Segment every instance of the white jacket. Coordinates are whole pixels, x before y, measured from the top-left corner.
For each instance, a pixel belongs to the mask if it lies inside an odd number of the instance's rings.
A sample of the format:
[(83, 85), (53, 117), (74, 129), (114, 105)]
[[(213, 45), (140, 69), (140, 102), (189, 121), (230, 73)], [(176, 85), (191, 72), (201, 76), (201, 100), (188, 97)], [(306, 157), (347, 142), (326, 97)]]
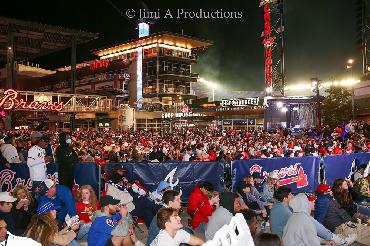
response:
[(0, 242), (0, 245), (15, 246), (42, 246), (41, 243), (37, 242), (30, 238), (17, 236), (13, 235), (9, 232), (7, 233), (7, 237), (6, 241)]

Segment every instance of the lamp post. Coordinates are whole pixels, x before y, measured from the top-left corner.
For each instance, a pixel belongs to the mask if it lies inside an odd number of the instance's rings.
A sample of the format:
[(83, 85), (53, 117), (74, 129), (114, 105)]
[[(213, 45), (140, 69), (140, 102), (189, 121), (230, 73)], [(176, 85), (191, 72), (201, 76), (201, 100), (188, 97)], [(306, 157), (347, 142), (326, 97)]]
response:
[[(355, 98), (354, 91), (354, 83), (352, 83), (352, 94), (351, 98), (352, 110), (352, 120), (356, 119), (355, 118), (355, 103), (354, 96)], [(351, 79), (353, 82), (353, 69), (354, 59), (348, 59), (347, 62), (346, 68), (349, 69), (350, 69), (351, 75)]]
[(320, 95), (320, 91), (321, 79), (320, 81), (317, 77), (315, 78), (311, 78), (311, 85), (312, 91), (316, 93), (317, 105), (317, 111), (318, 125), (320, 129), (321, 127), (321, 108)]

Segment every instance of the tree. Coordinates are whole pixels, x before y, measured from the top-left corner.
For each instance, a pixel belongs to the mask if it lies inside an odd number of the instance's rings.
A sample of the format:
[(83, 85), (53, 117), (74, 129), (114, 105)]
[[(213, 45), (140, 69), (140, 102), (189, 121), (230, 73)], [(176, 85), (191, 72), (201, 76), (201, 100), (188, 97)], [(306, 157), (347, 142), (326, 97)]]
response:
[(340, 87), (336, 87), (332, 86), (326, 90), (327, 95), (323, 102), (323, 110), (322, 115), (324, 124), (328, 125), (333, 128), (343, 123), (349, 122), (352, 118), (351, 99), (351, 93), (346, 88)]

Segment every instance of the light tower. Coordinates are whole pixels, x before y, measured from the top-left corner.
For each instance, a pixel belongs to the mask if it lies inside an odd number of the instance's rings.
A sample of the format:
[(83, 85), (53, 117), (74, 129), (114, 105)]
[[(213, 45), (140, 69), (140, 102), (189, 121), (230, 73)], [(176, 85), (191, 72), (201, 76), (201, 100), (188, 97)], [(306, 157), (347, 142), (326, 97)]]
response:
[(263, 10), (264, 26), (262, 34), (262, 42), (264, 46), (265, 76), (265, 87), (267, 96), (275, 95), (279, 95), (284, 96), (285, 79), (284, 34), (284, 28), (283, 15), (284, 11), (283, 0), (260, 0), (260, 6)]

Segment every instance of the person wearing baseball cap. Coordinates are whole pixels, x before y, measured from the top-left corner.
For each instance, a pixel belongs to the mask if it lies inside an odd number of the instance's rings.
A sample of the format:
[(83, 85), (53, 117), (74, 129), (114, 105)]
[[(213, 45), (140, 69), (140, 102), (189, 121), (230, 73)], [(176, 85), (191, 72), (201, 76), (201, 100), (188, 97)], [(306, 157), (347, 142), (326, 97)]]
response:
[(37, 131), (33, 131), (30, 136), (31, 143), (32, 145), (36, 145), (37, 144), (39, 140), (43, 135), (42, 133)]
[(39, 199), (39, 203), (43, 203), (50, 202), (61, 208), (57, 212), (56, 217), (60, 223), (64, 222), (67, 213), (71, 218), (77, 216), (77, 211), (74, 199), (71, 192), (68, 187), (62, 185), (56, 184), (52, 179), (45, 179), (37, 188), (40, 195)]
[(107, 195), (107, 196), (102, 197), (100, 202), (101, 208), (101, 212), (96, 214), (96, 217), (91, 226), (88, 236), (88, 244), (97, 246), (114, 245), (124, 245), (132, 243), (130, 236), (133, 232), (132, 219), (128, 212), (128, 208), (124, 204), (119, 205), (120, 201), (121, 200), (115, 199), (111, 196)]
[[(36, 189), (47, 177), (46, 170), (46, 164), (50, 161), (49, 159), (45, 154), (45, 149), (48, 145), (50, 140), (51, 139), (46, 136), (40, 136), (36, 144), (31, 147), (28, 152), (27, 165), (29, 168), (30, 178), (32, 182), (32, 194), (36, 200), (38, 199), (39, 195)], [(39, 136), (40, 135), (33, 135), (35, 136)]]
[(315, 204), (315, 219), (321, 223), (323, 224), (324, 223), (324, 219), (327, 213), (328, 208), (330, 199), (333, 199), (333, 195), (330, 185), (322, 183), (324, 184), (319, 184), (317, 187), (317, 200)]
[(254, 183), (254, 187), (256, 188), (258, 192), (262, 193), (263, 191), (263, 184), (264, 178), (260, 172), (254, 172), (252, 175)]
[(55, 206), (52, 202), (48, 201), (41, 201), (38, 206), (37, 211), (37, 215), (33, 217), (24, 235), (34, 240), (39, 242), (43, 245), (75, 245), (78, 243), (74, 239), (76, 236), (76, 232), (79, 228), (79, 224), (75, 223), (70, 226), (66, 227), (60, 231), (58, 231), (58, 224), (56, 218), (56, 210), (60, 210), (60, 206)]
[(274, 201), (273, 196), (276, 189), (279, 188), (279, 175), (277, 171), (274, 171), (270, 173), (266, 183), (264, 183), (263, 187), (262, 198), (267, 202), (272, 202)]
[(17, 201), (16, 200), (9, 192), (0, 192), (0, 216), (3, 217), (7, 225), (8, 229), (12, 234), (16, 234), (15, 231), (15, 222), (13, 217), (11, 214), (11, 210), (13, 206), (13, 202)]

